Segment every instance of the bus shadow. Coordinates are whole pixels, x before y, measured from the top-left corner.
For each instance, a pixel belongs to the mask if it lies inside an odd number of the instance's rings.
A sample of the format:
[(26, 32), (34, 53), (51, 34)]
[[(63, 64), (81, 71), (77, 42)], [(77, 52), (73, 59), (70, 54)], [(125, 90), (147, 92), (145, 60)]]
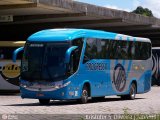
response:
[[(65, 101), (66, 100), (62, 101), (52, 101), (47, 105), (41, 105), (37, 102), (38, 103), (32, 103), (18, 104), (4, 105), (2, 106), (60, 106), (75, 105), (80, 105), (80, 103), (75, 100), (71, 100)], [(124, 100), (120, 98), (106, 98), (102, 100), (89, 100), (87, 104), (97, 103), (108, 102), (109, 103), (110, 102), (125, 101), (132, 101), (130, 100)], [(135, 98), (135, 100), (146, 99), (144, 98)]]

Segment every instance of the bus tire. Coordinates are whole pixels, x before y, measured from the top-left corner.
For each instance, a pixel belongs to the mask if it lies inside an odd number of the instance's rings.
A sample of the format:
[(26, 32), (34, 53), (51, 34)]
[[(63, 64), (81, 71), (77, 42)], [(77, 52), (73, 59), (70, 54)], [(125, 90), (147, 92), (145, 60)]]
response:
[(130, 100), (134, 100), (136, 95), (136, 87), (135, 83), (132, 83), (130, 88), (130, 92), (128, 96), (129, 101)]
[(134, 100), (136, 95), (136, 87), (135, 83), (132, 83), (130, 89), (129, 94), (127, 95), (121, 95), (122, 100), (123, 99)]
[(39, 99), (39, 103), (42, 105), (48, 105), (50, 101), (50, 99)]
[(82, 94), (80, 99), (79, 100), (80, 103), (83, 104), (87, 103), (88, 99), (89, 91), (87, 86), (85, 85), (84, 85), (82, 90)]

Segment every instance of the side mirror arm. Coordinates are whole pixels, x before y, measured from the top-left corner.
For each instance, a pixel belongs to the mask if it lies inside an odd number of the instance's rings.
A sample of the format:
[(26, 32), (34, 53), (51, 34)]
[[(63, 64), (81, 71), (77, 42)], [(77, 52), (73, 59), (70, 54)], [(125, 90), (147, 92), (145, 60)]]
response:
[(22, 51), (23, 49), (24, 51), (24, 47), (19, 47), (21, 48), (16, 48), (18, 49), (14, 50), (12, 59), (14, 63), (15, 61), (16, 63), (16, 60), (18, 53)]
[(72, 52), (73, 51), (77, 48), (79, 47), (77, 46), (73, 46), (71, 47), (66, 51), (65, 56), (65, 62), (66, 64), (69, 63), (70, 59), (70, 56)]

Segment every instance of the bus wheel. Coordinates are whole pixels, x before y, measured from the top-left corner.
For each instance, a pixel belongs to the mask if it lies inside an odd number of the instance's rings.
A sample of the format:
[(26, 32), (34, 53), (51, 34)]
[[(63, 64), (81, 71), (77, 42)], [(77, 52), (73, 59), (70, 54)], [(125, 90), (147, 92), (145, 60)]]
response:
[(86, 85), (85, 85), (82, 90), (82, 93), (80, 101), (79, 99), (80, 103), (84, 104), (87, 103), (88, 99), (88, 89)]
[(128, 96), (128, 99), (133, 100), (135, 99), (136, 93), (136, 87), (135, 83), (132, 83), (130, 88), (130, 92)]
[(39, 99), (39, 103), (42, 105), (48, 105), (50, 101), (50, 99)]
[(135, 83), (132, 83), (130, 89), (130, 91), (128, 95), (122, 95), (121, 98), (123, 99), (134, 100), (136, 95), (136, 87)]

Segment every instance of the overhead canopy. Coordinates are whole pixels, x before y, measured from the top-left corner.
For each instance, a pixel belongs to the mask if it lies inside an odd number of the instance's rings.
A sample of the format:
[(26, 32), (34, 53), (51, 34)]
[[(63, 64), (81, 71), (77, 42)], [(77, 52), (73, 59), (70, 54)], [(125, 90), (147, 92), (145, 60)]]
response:
[(0, 28), (3, 35), (4, 36), (0, 35), (0, 39), (10, 39), (10, 37), (4, 35), (8, 33), (13, 38), (16, 40), (19, 39), (23, 40), (31, 34), (39, 30), (49, 28), (83, 28), (98, 29), (115, 32), (136, 36), (147, 37), (151, 39), (154, 46), (159, 46), (160, 44), (159, 37), (160, 39), (160, 19), (152, 17), (146, 17), (139, 15), (122, 11), (97, 6), (84, 3), (77, 2), (70, 0), (12, 0), (14, 1), (8, 0), (0, 0)]

